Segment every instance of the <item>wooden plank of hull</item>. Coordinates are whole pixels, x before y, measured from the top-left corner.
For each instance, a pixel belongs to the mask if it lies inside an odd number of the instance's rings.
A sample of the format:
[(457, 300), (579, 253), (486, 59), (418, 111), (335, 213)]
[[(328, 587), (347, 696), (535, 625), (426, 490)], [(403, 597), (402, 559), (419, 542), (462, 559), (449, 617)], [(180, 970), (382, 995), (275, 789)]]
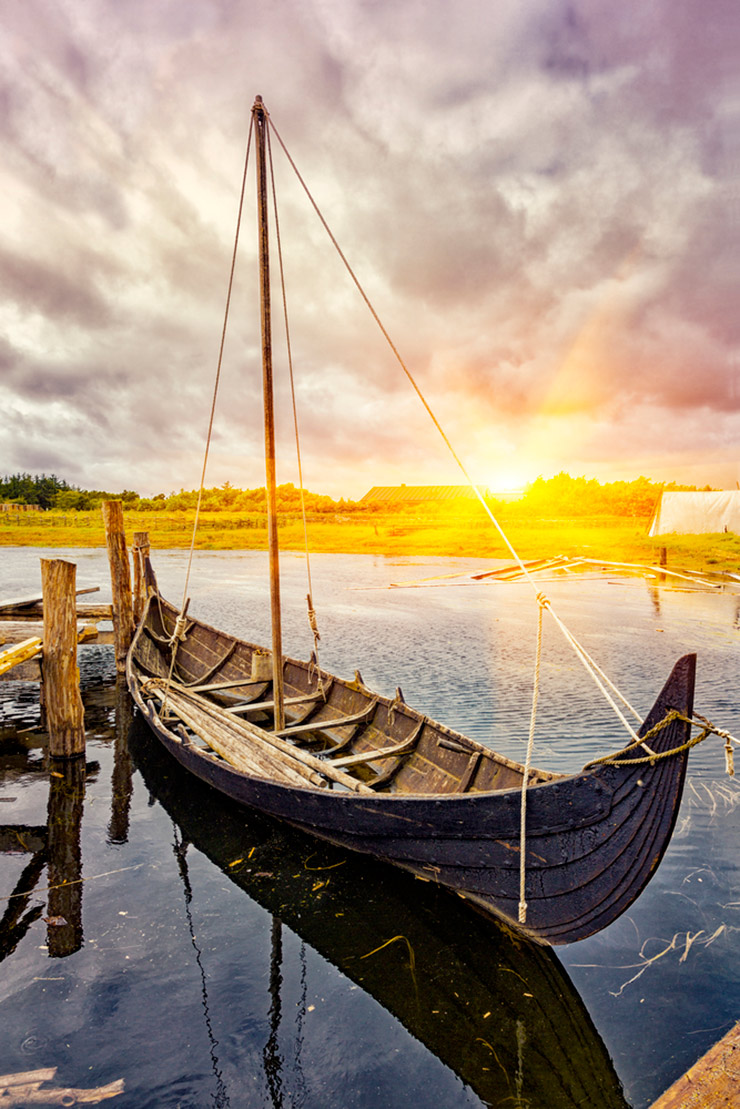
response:
[[(514, 924), (519, 894), (519, 789), (459, 794), (380, 793), (369, 796), (287, 786), (242, 774), (193, 746), (187, 746), (149, 713), (139, 693), (133, 661), (130, 656), (130, 684), (151, 725), (170, 752), (192, 773), (237, 801), (276, 816), (328, 840), (393, 863), (456, 890)], [(578, 775), (529, 787), (527, 830), (527, 933), (545, 943), (567, 943), (599, 931), (625, 910), (644, 888), (663, 854), (675, 822), (685, 774), (686, 754), (648, 765), (595, 767)], [(691, 713), (695, 656), (686, 656), (677, 665), (643, 726), (643, 734), (671, 708)], [(686, 739), (688, 725), (675, 721), (651, 741), (654, 750), (668, 750)], [(229, 680), (234, 667), (247, 665), (250, 646), (239, 642), (219, 673), (219, 680)], [(370, 693), (350, 687), (336, 679), (344, 710), (351, 714)], [(209, 628), (212, 637), (205, 663), (222, 654), (230, 638)], [(449, 747), (460, 746), (464, 760), (479, 746), (434, 724), (435, 732), (455, 736)], [(421, 717), (404, 708), (403, 732)], [(376, 727), (379, 747), (388, 742), (393, 730)], [(197, 680), (196, 646), (192, 643), (188, 667)], [(320, 711), (328, 719), (336, 719), (336, 703), (326, 703)], [(386, 728), (391, 714), (388, 703), (379, 706)]]

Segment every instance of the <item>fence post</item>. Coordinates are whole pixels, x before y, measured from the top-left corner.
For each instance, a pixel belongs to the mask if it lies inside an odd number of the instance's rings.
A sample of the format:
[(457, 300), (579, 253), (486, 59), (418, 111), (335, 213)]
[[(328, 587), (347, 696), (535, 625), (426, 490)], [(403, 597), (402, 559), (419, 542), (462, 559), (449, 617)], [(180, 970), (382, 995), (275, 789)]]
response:
[(43, 609), (43, 656), (42, 660), (43, 702), (49, 735), (49, 751), (51, 756), (65, 758), (85, 754), (84, 712), (79, 687), (79, 671), (77, 665), (76, 564), (60, 559), (49, 560), (41, 559)]

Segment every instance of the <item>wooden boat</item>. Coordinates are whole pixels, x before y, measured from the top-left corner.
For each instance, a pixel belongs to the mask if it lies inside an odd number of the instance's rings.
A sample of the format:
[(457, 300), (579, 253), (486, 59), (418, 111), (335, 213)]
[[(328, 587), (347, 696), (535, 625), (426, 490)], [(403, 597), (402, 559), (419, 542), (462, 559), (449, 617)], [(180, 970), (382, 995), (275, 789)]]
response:
[[(358, 676), (349, 682), (322, 671), (314, 664), (283, 657), (280, 626), (271, 364), (265, 144), (267, 117), (259, 97), (254, 108), (260, 221), (260, 247), (272, 636), (271, 649), (244, 642), (181, 614), (159, 595), (151, 566), (147, 565), (150, 598), (127, 660), (128, 687), (155, 734), (181, 765), (234, 800), (285, 820), (320, 837), (395, 864), (447, 887), (547, 944), (568, 943), (601, 930), (628, 907), (648, 882), (669, 842), (681, 798), (687, 757), (685, 750), (645, 764), (643, 748), (635, 747), (616, 765), (594, 766), (569, 777), (530, 768), (527, 781), (525, 835), (520, 818), (525, 768), (413, 710), (402, 701), (374, 694)], [(686, 718), (692, 712), (695, 656), (680, 658), (640, 730), (643, 736), (675, 709)], [(655, 755), (681, 748), (689, 738), (690, 724), (676, 717), (649, 740)], [(524, 856), (526, 916), (520, 912), (520, 859)]]
[[(273, 926), (280, 922), (392, 1014), (412, 1035), (474, 1091), (484, 1105), (546, 1106), (550, 1109), (597, 1106), (601, 1109), (627, 1109), (620, 1082), (604, 1043), (572, 981), (551, 949), (530, 943), (430, 884), (415, 882), (409, 874), (319, 842), (293, 828), (233, 804), (176, 767), (158, 745), (147, 742), (148, 730), (139, 720), (130, 735), (131, 750), (146, 787), (179, 828), (178, 867), (182, 870), (188, 843), (220, 869), (223, 876), (273, 916)], [(270, 1018), (279, 1008), (271, 1004)]]
[[(521, 786), (524, 767), (427, 718), (402, 701), (374, 694), (357, 675), (351, 682), (329, 674), (304, 661), (282, 659), (287, 725), (277, 736), (273, 729), (272, 679), (265, 674), (266, 651), (193, 619), (178, 647), (169, 693), (164, 692), (172, 665), (172, 638), (178, 611), (154, 591), (128, 657), (128, 686), (154, 733), (181, 765), (234, 800), (285, 820), (320, 837), (398, 865), (457, 892), (542, 941), (557, 944), (581, 939), (607, 926), (634, 901), (652, 875), (670, 839), (682, 793), (687, 752), (645, 765), (640, 747), (624, 757), (625, 766), (600, 765), (566, 777), (531, 768), (528, 782), (526, 839), (527, 925), (518, 925)], [(688, 655), (679, 660), (641, 728), (642, 735), (673, 710), (691, 714), (696, 656)], [(650, 739), (655, 753), (679, 747), (687, 738), (688, 725), (678, 718)]]

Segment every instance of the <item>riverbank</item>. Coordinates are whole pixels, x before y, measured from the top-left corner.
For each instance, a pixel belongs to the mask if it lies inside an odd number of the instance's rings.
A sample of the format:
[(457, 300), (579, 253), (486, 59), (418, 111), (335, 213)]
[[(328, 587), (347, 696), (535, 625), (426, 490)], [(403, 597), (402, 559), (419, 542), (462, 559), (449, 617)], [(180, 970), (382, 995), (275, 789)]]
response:
[[(600, 516), (571, 518), (526, 518), (518, 514), (500, 519), (509, 539), (522, 558), (584, 557), (616, 561), (656, 563), (665, 548), (668, 564), (705, 572), (740, 570), (740, 536), (732, 534), (668, 535), (652, 538), (647, 535), (648, 521), (639, 517)], [(419, 516), (367, 513), (344, 517), (322, 516), (308, 521), (309, 550), (313, 552), (402, 556), (458, 556), (480, 558), (509, 558), (511, 553), (491, 523), (483, 515)], [(13, 514), (0, 522), (0, 546), (34, 546), (55, 548), (104, 547), (105, 539), (100, 512), (53, 512)], [(244, 550), (267, 549), (267, 535), (264, 516), (245, 513), (203, 512), (200, 519), (196, 543), (198, 550)], [(148, 531), (153, 548), (189, 548), (192, 538), (193, 512), (162, 513), (126, 511), (125, 524), (129, 543), (135, 531)], [(279, 521), (280, 544), (284, 550), (302, 550), (305, 544), (301, 518), (287, 515)]]

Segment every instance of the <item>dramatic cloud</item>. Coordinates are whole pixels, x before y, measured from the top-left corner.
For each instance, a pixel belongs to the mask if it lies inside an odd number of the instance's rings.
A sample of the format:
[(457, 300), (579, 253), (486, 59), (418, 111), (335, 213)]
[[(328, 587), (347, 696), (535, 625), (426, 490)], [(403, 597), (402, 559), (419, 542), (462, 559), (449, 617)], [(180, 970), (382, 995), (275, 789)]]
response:
[[(740, 317), (736, 309), (740, 96), (736, 72), (740, 16), (735, 0), (660, 0), (613, 5), (601, 0), (408, 1), (280, 0), (270, 5), (224, 0), (195, 5), (172, 0), (31, 0), (7, 9), (0, 32), (0, 196), (0, 471), (46, 470), (84, 486), (155, 493), (197, 484), (218, 352), (251, 105), (260, 92), (281, 136), (396, 345), (474, 476), (493, 486), (562, 470), (608, 478), (638, 476), (731, 486), (740, 479)], [(461, 480), (431, 423), (345, 271), (272, 136), (306, 479), (315, 490), (358, 496), (374, 483)], [(249, 183), (208, 482), (261, 485), (261, 379), (257, 328), (253, 188)], [(278, 285), (274, 315), (282, 481), (296, 479)]]

